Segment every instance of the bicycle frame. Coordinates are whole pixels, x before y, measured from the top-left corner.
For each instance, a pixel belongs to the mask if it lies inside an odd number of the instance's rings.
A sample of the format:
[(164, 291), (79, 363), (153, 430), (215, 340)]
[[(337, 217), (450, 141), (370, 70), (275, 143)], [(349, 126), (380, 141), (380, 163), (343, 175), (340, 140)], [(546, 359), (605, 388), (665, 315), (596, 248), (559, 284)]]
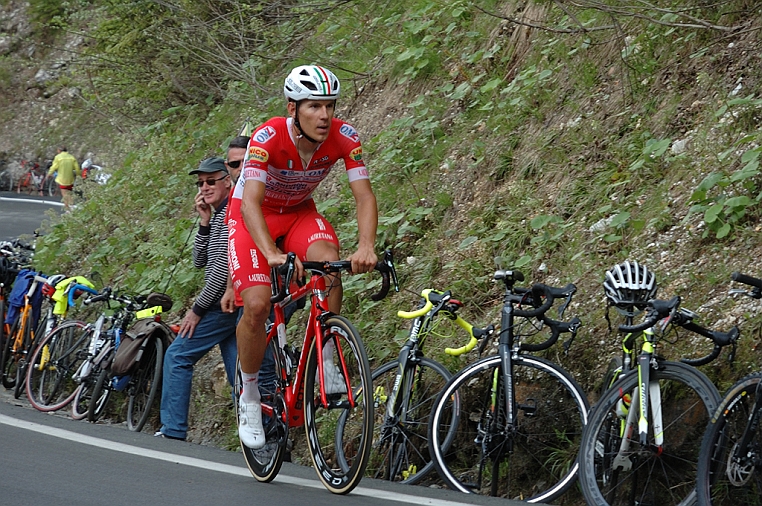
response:
[[(305, 285), (297, 288), (294, 292), (281, 301), (273, 304), (274, 322), (267, 335), (267, 346), (274, 339), (278, 341), (277, 351), (282, 369), (281, 375), (291, 384), (281, 385), (289, 415), (288, 427), (299, 427), (304, 424), (303, 399), (304, 378), (307, 365), (307, 356), (313, 343), (317, 345), (318, 367), (318, 376), (321, 387), (320, 399), (324, 408), (333, 407), (326, 395), (324, 386), (323, 353), (324, 339), (321, 324), (330, 313), (327, 308), (327, 285), (323, 275), (312, 275)], [(292, 379), (289, 363), (283, 348), (285, 344), (286, 319), (284, 309), (290, 303), (301, 299), (312, 293), (309, 317), (301, 351), (296, 366), (296, 370)], [(347, 395), (349, 407), (355, 407), (354, 395), (348, 381), (346, 365), (340, 346), (336, 348), (342, 375), (347, 383)], [(273, 406), (262, 403), (262, 413), (267, 416), (273, 416)]]

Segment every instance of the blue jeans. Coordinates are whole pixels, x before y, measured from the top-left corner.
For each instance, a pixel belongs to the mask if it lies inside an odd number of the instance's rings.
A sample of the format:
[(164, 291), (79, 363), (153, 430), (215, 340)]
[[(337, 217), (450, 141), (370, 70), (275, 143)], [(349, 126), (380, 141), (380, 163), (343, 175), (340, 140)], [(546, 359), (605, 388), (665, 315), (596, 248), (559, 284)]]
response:
[(234, 386), (237, 354), (236, 335), (237, 313), (224, 313), (219, 308), (209, 310), (202, 318), (190, 339), (178, 336), (168, 348), (164, 357), (161, 408), (162, 434), (177, 438), (185, 438), (188, 430), (188, 415), (194, 365), (216, 345), (219, 345), (227, 377), (230, 384)]

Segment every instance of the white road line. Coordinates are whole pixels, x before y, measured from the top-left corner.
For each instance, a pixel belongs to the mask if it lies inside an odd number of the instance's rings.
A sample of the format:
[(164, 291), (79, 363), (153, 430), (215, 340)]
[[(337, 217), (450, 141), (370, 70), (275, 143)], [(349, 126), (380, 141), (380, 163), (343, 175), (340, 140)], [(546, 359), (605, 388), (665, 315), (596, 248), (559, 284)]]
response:
[(46, 200), (42, 200), (28, 199), (8, 197), (0, 197), (0, 201), (18, 202), (33, 203), (48, 205), (55, 206), (63, 206), (62, 202)]
[[(188, 466), (240, 476), (251, 477), (251, 473), (246, 468), (223, 464), (185, 456), (157, 451), (93, 437), (66, 430), (17, 419), (4, 415), (0, 415), (0, 424), (6, 425), (105, 449)], [(424, 506), (470, 506), (466, 503), (434, 499), (360, 487), (356, 487), (351, 493), (355, 495), (364, 496)], [(275, 480), (288, 484), (325, 490), (322, 484), (316, 480), (308, 480), (279, 474)]]

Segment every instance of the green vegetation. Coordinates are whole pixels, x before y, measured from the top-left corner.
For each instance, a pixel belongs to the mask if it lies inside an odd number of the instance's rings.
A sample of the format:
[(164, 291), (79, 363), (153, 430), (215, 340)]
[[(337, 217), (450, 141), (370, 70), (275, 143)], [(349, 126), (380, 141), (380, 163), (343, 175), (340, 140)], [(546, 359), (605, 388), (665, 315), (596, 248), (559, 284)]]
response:
[[(390, 354), (392, 335), (401, 340), (396, 309), (412, 309), (422, 288), (451, 289), (475, 324), (496, 322), (501, 292), (490, 281), (496, 263), (525, 271), (528, 280), (561, 285), (574, 281), (581, 290), (566, 315), (582, 317), (584, 326), (564, 364), (591, 390), (607, 361), (599, 357), (617, 351), (617, 338), (607, 330), (600, 282), (606, 269), (628, 257), (643, 262), (658, 274), (661, 296), (682, 295), (688, 308), (701, 309), (702, 323), (712, 325), (739, 303), (724, 296), (733, 269), (760, 274), (753, 261), (759, 252), (761, 107), (760, 14), (752, 0), (715, 3), (658, 0), (636, 12), (613, 8), (622, 2), (569, 3), (449, 0), (278, 2), (165, 0), (166, 2), (102, 0), (61, 3), (32, 1), (38, 22), (68, 28), (56, 32), (57, 41), (84, 31), (88, 38), (67, 79), (80, 79), (81, 99), (69, 105), (69, 113), (102, 117), (100, 128), (115, 140), (108, 147), (121, 156), (110, 184), (91, 192), (78, 211), (51, 221), (49, 232), (40, 242), (36, 259), (41, 269), (74, 272), (97, 270), (109, 283), (136, 291), (167, 290), (180, 305), (188, 305), (203, 276), (192, 268), (188, 242), (195, 218), (191, 206), (194, 191), (186, 172), (208, 154), (219, 154), (247, 116), (255, 122), (286, 111), (280, 88), (288, 67), (314, 61), (333, 69), (343, 82), (338, 114), (359, 128), (380, 206), (379, 249), (393, 246), (405, 292), (376, 303), (366, 297), (379, 283), (373, 277), (345, 277), (345, 307), (366, 340), (373, 359)], [(356, 244), (354, 205), (346, 184), (323, 185), (319, 207), (336, 227), (346, 252)], [(743, 340), (736, 373), (761, 359), (752, 338)], [(680, 353), (704, 344), (687, 339), (669, 350)], [(708, 372), (718, 378), (719, 363)]]

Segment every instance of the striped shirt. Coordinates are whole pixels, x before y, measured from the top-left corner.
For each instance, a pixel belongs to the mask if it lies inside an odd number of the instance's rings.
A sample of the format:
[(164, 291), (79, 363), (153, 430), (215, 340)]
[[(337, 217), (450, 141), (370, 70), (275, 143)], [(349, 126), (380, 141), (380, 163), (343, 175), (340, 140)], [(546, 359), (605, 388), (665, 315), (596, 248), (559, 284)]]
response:
[(227, 197), (219, 207), (215, 210), (208, 226), (200, 226), (194, 241), (193, 260), (195, 268), (205, 268), (204, 279), (206, 283), (194, 302), (192, 309), (198, 316), (203, 316), (208, 310), (218, 306), (227, 286), (228, 272), (228, 230), (225, 220), (226, 209), (228, 201)]

